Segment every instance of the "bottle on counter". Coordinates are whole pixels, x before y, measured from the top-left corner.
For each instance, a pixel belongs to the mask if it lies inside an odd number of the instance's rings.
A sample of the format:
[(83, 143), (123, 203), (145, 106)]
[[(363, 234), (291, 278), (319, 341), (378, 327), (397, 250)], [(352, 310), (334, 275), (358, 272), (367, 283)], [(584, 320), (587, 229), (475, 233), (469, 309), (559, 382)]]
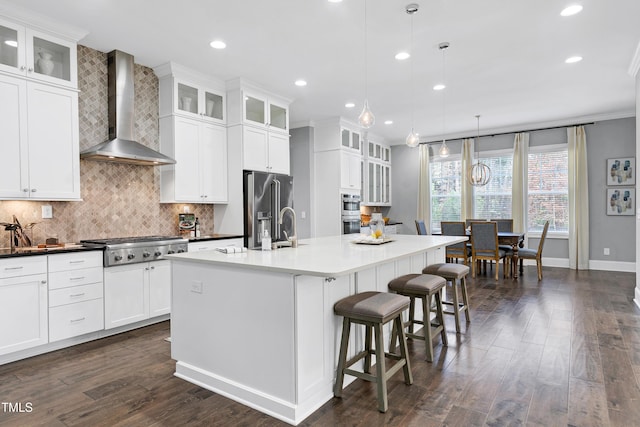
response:
[(200, 227), (199, 218), (196, 217), (194, 228), (195, 228), (195, 236), (196, 238), (200, 237)]
[(265, 229), (263, 234), (261, 243), (261, 247), (263, 251), (268, 251), (272, 250), (271, 242), (271, 238), (268, 229)]

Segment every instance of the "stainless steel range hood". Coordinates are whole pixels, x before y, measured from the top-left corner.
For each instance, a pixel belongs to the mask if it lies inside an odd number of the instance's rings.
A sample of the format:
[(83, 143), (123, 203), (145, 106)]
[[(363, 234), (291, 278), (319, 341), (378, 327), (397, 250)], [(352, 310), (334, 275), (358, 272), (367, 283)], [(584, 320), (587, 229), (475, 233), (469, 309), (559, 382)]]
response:
[(82, 159), (90, 160), (153, 166), (167, 164), (176, 164), (175, 160), (163, 154), (141, 144), (133, 140), (135, 120), (134, 107), (134, 60), (133, 56), (117, 50), (108, 53), (108, 98), (109, 140), (86, 149), (79, 154)]

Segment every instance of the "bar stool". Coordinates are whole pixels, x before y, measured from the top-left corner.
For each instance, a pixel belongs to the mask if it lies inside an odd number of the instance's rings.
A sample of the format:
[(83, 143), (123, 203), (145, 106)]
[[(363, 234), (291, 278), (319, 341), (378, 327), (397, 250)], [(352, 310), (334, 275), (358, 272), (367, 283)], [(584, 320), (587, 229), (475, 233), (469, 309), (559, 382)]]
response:
[[(443, 315), (441, 292), (446, 283), (445, 279), (439, 276), (428, 274), (406, 274), (390, 281), (388, 285), (389, 289), (399, 294), (410, 297), (409, 320), (402, 325), (410, 330), (404, 334), (409, 338), (425, 340), (426, 346), (426, 361), (433, 362), (433, 346), (432, 339), (439, 333), (441, 334), (442, 346), (448, 345)], [(422, 301), (423, 318), (420, 320), (415, 320), (415, 299), (419, 297)], [(436, 323), (431, 322), (430, 316), (433, 299), (431, 298), (435, 296), (435, 303)], [(413, 324), (418, 324), (423, 325), (423, 335), (418, 335), (413, 332)], [(395, 345), (395, 338), (392, 332), (392, 341), (391, 346)]]
[[(454, 311), (443, 310), (443, 314), (454, 315), (455, 319), (456, 332), (460, 334), (460, 312), (464, 311), (467, 323), (471, 322), (470, 321), (468, 297), (466, 283), (466, 277), (471, 269), (465, 265), (453, 263), (437, 263), (426, 267), (421, 271), (425, 274), (431, 274), (443, 277), (447, 281), (452, 283), (452, 301), (441, 301), (445, 305), (451, 305)], [(459, 302), (458, 295), (458, 284), (461, 291), (462, 303)]]
[[(356, 294), (342, 299), (335, 303), (334, 310), (336, 314), (344, 317), (336, 380), (334, 388), (334, 397), (341, 397), (345, 373), (377, 384), (378, 411), (386, 412), (388, 407), (387, 390), (387, 380), (395, 373), (402, 368), (404, 372), (405, 383), (409, 385), (413, 383), (406, 340), (402, 325), (402, 312), (408, 308), (410, 303), (409, 299), (401, 296), (388, 293), (368, 291)], [(350, 331), (352, 323), (365, 325), (365, 348), (347, 361), (347, 350)], [(383, 325), (390, 321), (394, 322), (393, 328), (399, 338), (400, 350), (400, 355), (384, 351)], [(348, 368), (363, 358), (364, 362), (363, 372), (356, 371)], [(387, 371), (385, 367), (385, 356), (399, 361)], [(372, 354), (376, 356), (376, 375), (370, 374)], [(372, 328), (375, 332), (375, 350), (371, 350)]]

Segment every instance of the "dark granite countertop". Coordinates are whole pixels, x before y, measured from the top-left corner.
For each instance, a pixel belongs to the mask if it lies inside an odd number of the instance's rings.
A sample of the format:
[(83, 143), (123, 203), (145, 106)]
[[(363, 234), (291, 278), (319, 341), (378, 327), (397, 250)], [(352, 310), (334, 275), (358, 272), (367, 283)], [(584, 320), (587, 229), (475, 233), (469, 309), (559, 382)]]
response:
[(77, 245), (79, 246), (75, 246), (60, 248), (39, 248), (35, 249), (21, 248), (15, 248), (12, 252), (10, 248), (4, 248), (0, 249), (0, 258), (7, 258), (25, 256), (33, 256), (54, 254), (87, 251), (94, 251), (98, 250), (102, 252), (103, 248), (89, 247)]

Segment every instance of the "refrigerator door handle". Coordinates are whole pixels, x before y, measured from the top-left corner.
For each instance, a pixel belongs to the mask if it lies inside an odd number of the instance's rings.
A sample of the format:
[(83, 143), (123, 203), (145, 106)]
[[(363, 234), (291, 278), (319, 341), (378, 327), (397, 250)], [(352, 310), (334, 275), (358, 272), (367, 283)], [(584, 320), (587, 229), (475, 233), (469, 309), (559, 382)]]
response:
[(281, 194), (280, 181), (276, 178), (274, 178), (273, 181), (275, 185), (275, 199), (273, 209), (273, 221), (275, 224), (275, 232), (274, 237), (273, 235), (274, 240), (280, 240), (280, 236), (281, 232), (280, 233), (279, 211), (281, 204)]

